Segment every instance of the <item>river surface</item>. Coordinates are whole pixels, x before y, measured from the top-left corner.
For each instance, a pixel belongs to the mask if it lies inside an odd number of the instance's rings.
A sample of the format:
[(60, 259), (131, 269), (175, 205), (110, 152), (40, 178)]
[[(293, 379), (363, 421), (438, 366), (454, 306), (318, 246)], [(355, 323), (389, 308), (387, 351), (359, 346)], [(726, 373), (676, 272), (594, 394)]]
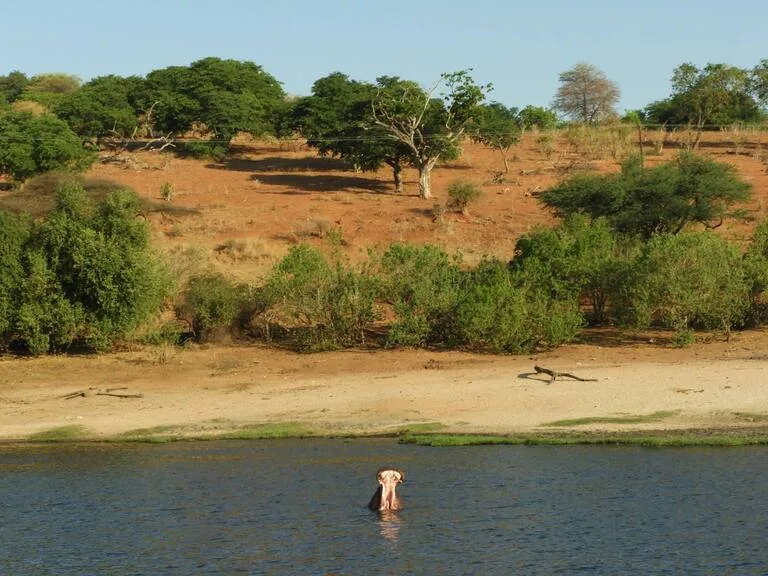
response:
[[(44, 575), (375, 574), (768, 574), (768, 448), (699, 449), (653, 449), (618, 447), (510, 447), (432, 448), (400, 445), (388, 440), (281, 440), (186, 443), (167, 445), (92, 445), (0, 446), (0, 575)], [(376, 488), (375, 472), (384, 463), (404, 469), (407, 478), (399, 491), (406, 507), (394, 517), (381, 517), (364, 507)]]

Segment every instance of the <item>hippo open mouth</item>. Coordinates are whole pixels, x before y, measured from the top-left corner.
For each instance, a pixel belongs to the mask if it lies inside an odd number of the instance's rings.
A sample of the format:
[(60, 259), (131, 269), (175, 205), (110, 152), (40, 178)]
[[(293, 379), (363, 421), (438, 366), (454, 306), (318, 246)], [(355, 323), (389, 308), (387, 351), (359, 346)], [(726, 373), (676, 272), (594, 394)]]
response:
[(397, 510), (401, 509), (402, 505), (401, 501), (396, 492), (397, 485), (404, 482), (405, 478), (404, 472), (400, 470), (392, 468), (381, 468), (377, 473), (377, 479), (379, 486), (368, 505), (370, 509), (376, 511)]

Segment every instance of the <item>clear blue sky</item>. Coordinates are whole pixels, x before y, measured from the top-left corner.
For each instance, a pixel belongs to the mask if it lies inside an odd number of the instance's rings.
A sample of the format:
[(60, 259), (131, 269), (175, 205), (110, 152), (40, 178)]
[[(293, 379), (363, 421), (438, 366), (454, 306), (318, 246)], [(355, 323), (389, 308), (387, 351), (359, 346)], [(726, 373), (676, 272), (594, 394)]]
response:
[(594, 65), (619, 84), (622, 94), (618, 110), (637, 108), (668, 95), (671, 71), (686, 60), (698, 65), (719, 61), (748, 69), (768, 56), (768, 0), (529, 0), (378, 0), (129, 0), (0, 0), (0, 13), (3, 23), (0, 39), (0, 75), (16, 69), (31, 75), (47, 72), (67, 72), (86, 80), (103, 74), (144, 75), (156, 68), (187, 64), (207, 56), (254, 61), (283, 83), (288, 94), (309, 94), (313, 81), (333, 71), (342, 71), (354, 79), (372, 81), (379, 75), (396, 75), (431, 86), (443, 72), (472, 67), (475, 80), (496, 86), (491, 98), (510, 106), (549, 105), (558, 84), (558, 74), (581, 60)]

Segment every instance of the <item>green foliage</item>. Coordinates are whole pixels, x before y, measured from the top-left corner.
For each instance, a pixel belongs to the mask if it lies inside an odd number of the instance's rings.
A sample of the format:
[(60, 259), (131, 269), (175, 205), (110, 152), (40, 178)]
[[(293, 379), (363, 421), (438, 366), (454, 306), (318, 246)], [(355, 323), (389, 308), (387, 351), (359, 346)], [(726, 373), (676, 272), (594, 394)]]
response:
[(368, 276), (355, 270), (341, 261), (337, 255), (330, 261), (317, 251), (304, 243), (291, 249), (289, 253), (274, 269), (261, 293), (263, 314), (280, 317), (297, 347), (304, 351), (319, 351), (349, 347), (364, 343), (366, 331), (376, 318), (374, 307), (375, 286)]
[(496, 101), (489, 104), (480, 106), (478, 115), (471, 133), (471, 138), (475, 141), (496, 149), (502, 154), (506, 174), (509, 172), (509, 168), (507, 155), (510, 148), (520, 140), (521, 134), (521, 120), (517, 108), (508, 108)]
[(165, 181), (162, 185), (161, 183), (160, 191), (160, 195), (162, 199), (169, 202), (172, 201), (175, 193), (174, 185), (170, 182)]
[(623, 284), (613, 296), (614, 314), (626, 325), (641, 328), (657, 323), (681, 333), (681, 342), (686, 339), (684, 332), (692, 328), (719, 329), (729, 330), (742, 324), (750, 306), (750, 290), (741, 255), (736, 247), (712, 232), (687, 232), (676, 235), (664, 234), (655, 236), (649, 240), (628, 272)]
[(22, 280), (26, 274), (23, 259), (25, 246), (31, 233), (32, 223), (28, 218), (0, 211), (0, 348), (4, 347), (15, 321), (14, 304), (19, 301)]
[(438, 98), (433, 96), (434, 89), (428, 93), (415, 82), (403, 80), (396, 77), (381, 77), (377, 79), (377, 90), (371, 105), (373, 124), (378, 127), (390, 138), (406, 146), (409, 151), (410, 163), (419, 170), (419, 195), (423, 198), (431, 198), (431, 171), (438, 160), (458, 157), (459, 151), (458, 146), (461, 139), (479, 114), (479, 107), (488, 92), (492, 89), (491, 85), (477, 85), (467, 70), (442, 74), (440, 83), (447, 91)]
[(481, 190), (474, 182), (459, 180), (455, 180), (449, 184), (447, 192), (452, 206), (457, 210), (465, 214), (468, 213), (468, 209), (469, 205), (478, 199), (482, 194)]
[(29, 80), (25, 74), (16, 70), (5, 76), (0, 76), (0, 104), (6, 103), (9, 104), (17, 100), (21, 95), (25, 87), (29, 82)]
[(53, 110), (58, 103), (68, 94), (77, 90), (80, 85), (80, 79), (72, 75), (61, 73), (47, 73), (38, 75), (33, 77), (25, 84), (19, 99), (36, 102), (44, 106), (49, 110)]
[(177, 315), (183, 318), (189, 318), (195, 340), (199, 342), (207, 342), (222, 332), (231, 328), (242, 309), (246, 294), (246, 287), (235, 284), (224, 275), (217, 273), (205, 273), (193, 276), (188, 281), (183, 295), (182, 302), (177, 308)]
[(656, 124), (683, 125), (692, 125), (700, 131), (695, 144), (700, 140), (700, 132), (708, 125), (727, 125), (743, 122), (757, 122), (763, 117), (757, 103), (750, 92), (758, 87), (749, 83), (750, 78), (747, 71), (725, 64), (707, 64), (702, 70), (690, 63), (684, 63), (674, 70), (672, 80), (672, 93), (670, 97), (650, 104), (645, 109), (648, 122)]
[(541, 346), (556, 346), (573, 339), (582, 325), (583, 319), (576, 298), (561, 298), (550, 294), (548, 287), (532, 274), (519, 271), (511, 272), (505, 264), (495, 260), (485, 260), (468, 275), (455, 310), (455, 322), (458, 341), (474, 350), (490, 351), (496, 353), (521, 353), (534, 351)]
[(379, 297), (392, 308), (396, 317), (387, 336), (387, 344), (391, 346), (417, 346), (453, 340), (453, 313), (458, 300), (463, 279), (458, 256), (452, 258), (435, 246), (425, 245), (418, 247), (406, 244), (393, 244), (383, 254), (373, 256), (373, 267), (379, 280)]
[(578, 213), (586, 214), (594, 219), (604, 217), (619, 233), (636, 234), (648, 238), (655, 233), (678, 233), (691, 223), (699, 223), (712, 228), (721, 225), (726, 217), (744, 217), (743, 211), (729, 209), (732, 205), (750, 199), (752, 187), (738, 177), (735, 167), (684, 151), (677, 159), (651, 168), (644, 168), (638, 156), (629, 157), (623, 164), (621, 173), (609, 175), (578, 174), (541, 194), (540, 199), (560, 216)]
[(0, 346), (16, 345), (35, 354), (64, 349), (76, 342), (96, 350), (108, 348), (114, 340), (127, 334), (158, 310), (170, 286), (169, 280), (149, 250), (149, 234), (146, 222), (136, 219), (139, 203), (134, 193), (123, 191), (115, 192), (97, 206), (93, 204), (78, 184), (67, 184), (59, 191), (56, 208), (45, 220), (29, 225), (28, 220), (3, 213), (2, 220), (9, 225), (4, 235), (10, 240), (2, 252), (9, 265), (0, 278), (0, 292), (7, 295), (8, 309), (0, 323)]
[(197, 61), (186, 67), (175, 66), (154, 71), (147, 75), (145, 89), (137, 101), (139, 108), (147, 111), (155, 102), (153, 120), (155, 129), (164, 133), (184, 133), (200, 123), (212, 134), (214, 139), (227, 142), (238, 132), (246, 132), (256, 136), (276, 133), (278, 114), (283, 108), (284, 93), (279, 82), (255, 63), (209, 57)]
[(81, 137), (102, 137), (115, 132), (129, 137), (137, 126), (137, 116), (139, 112), (136, 108), (136, 100), (143, 86), (143, 79), (134, 76), (126, 78), (111, 75), (96, 78), (84, 84), (81, 88), (62, 97), (55, 107), (55, 112), (58, 117), (66, 121), (73, 131)]
[(750, 291), (752, 305), (749, 317), (749, 322), (754, 325), (762, 324), (768, 321), (768, 220), (763, 220), (755, 227), (751, 244), (744, 257), (745, 271)]
[(363, 170), (375, 170), (385, 163), (394, 169), (397, 191), (401, 191), (399, 173), (404, 163), (408, 162), (410, 152), (405, 144), (386, 137), (381, 128), (372, 123), (371, 108), (376, 88), (371, 84), (350, 80), (346, 75), (336, 72), (314, 82), (311, 96), (300, 99), (292, 108), (291, 125), (307, 139), (308, 145), (317, 148), (320, 154), (337, 156)]
[(620, 264), (626, 257), (626, 251), (631, 250), (627, 240), (618, 237), (604, 217), (593, 221), (579, 214), (566, 218), (558, 228), (538, 228), (518, 240), (514, 258), (510, 264), (513, 269), (541, 275), (543, 285), (549, 287), (555, 297), (576, 297), (578, 301), (590, 301), (592, 321), (598, 324), (605, 322), (608, 297), (620, 268)]
[(189, 141), (183, 143), (178, 149), (181, 154), (187, 154), (196, 159), (209, 159), (218, 162), (224, 162), (229, 156), (229, 146), (218, 142), (196, 141)]
[(52, 170), (62, 169), (79, 171), (84, 170), (95, 160), (95, 155), (85, 150), (80, 139), (71, 131), (66, 123), (50, 115), (34, 116), (28, 113), (7, 112), (0, 115), (0, 141), (3, 145), (0, 149), (0, 174), (6, 174), (17, 180), (22, 181), (32, 176)]
[(541, 130), (548, 130), (556, 128), (558, 124), (558, 118), (556, 112), (548, 108), (536, 106), (528, 105), (519, 112), (520, 127), (524, 130), (530, 130), (534, 128)]

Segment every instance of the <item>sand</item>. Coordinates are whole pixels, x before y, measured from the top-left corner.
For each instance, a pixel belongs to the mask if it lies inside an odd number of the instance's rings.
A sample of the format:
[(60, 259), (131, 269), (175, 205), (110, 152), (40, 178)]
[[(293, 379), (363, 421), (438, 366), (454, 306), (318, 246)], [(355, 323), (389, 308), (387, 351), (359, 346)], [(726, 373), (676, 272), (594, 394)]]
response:
[[(0, 440), (20, 440), (61, 426), (79, 426), (88, 438), (106, 438), (138, 430), (155, 428), (183, 436), (216, 434), (250, 425), (293, 422), (323, 434), (384, 434), (429, 423), (439, 423), (445, 432), (510, 434), (560, 430), (661, 430), (737, 428), (764, 425), (768, 417), (768, 331), (738, 333), (728, 342), (719, 340), (679, 350), (657, 338), (607, 338), (600, 344), (569, 345), (550, 352), (525, 356), (496, 356), (434, 351), (352, 351), (305, 355), (254, 346), (150, 348), (99, 356), (0, 357)], [(596, 381), (555, 380), (533, 371), (534, 364)], [(553, 421), (588, 419), (591, 421), (553, 427)], [(142, 395), (128, 398), (96, 394), (110, 389), (112, 394)], [(87, 394), (68, 399), (64, 395), (81, 390)], [(652, 415), (640, 423), (621, 421)]]

